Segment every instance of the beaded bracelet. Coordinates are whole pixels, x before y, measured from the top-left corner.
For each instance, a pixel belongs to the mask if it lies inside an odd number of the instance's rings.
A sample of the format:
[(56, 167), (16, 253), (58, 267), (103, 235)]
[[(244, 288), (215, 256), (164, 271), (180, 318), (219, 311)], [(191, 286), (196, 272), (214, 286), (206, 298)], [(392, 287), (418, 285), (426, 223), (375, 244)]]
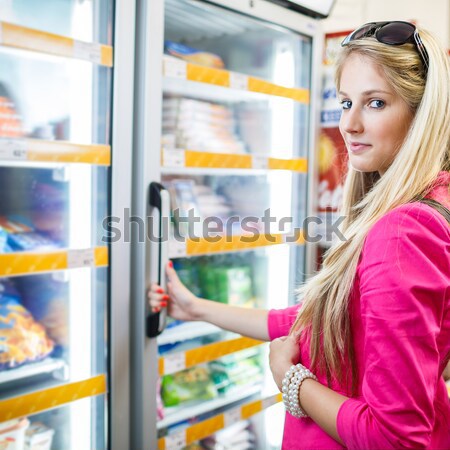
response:
[(305, 379), (310, 378), (317, 381), (317, 377), (308, 369), (299, 363), (299, 364), (291, 366), (291, 368), (287, 371), (283, 380), (282, 381), (282, 394), (283, 402), (287, 411), (293, 416), (299, 418), (304, 418), (309, 416), (301, 409), (299, 402), (299, 392), (301, 384)]

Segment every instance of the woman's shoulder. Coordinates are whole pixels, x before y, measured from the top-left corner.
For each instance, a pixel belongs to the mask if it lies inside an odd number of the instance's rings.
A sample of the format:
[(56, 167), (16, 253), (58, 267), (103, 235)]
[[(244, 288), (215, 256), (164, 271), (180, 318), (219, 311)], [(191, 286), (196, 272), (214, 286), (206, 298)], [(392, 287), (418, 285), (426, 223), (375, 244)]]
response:
[(367, 239), (379, 238), (380, 236), (385, 239), (392, 237), (412, 236), (416, 235), (424, 238), (433, 236), (445, 240), (450, 240), (450, 227), (445, 217), (433, 207), (427, 204), (420, 202), (413, 202), (398, 206), (387, 213), (376, 222), (368, 233)]
[(401, 260), (402, 268), (412, 264), (418, 264), (420, 259), (427, 260), (446, 268), (450, 271), (450, 227), (447, 221), (440, 213), (430, 206), (419, 202), (414, 202), (396, 207), (377, 221), (368, 233), (365, 240), (358, 269), (363, 270), (369, 266), (381, 263), (386, 266), (398, 265)]

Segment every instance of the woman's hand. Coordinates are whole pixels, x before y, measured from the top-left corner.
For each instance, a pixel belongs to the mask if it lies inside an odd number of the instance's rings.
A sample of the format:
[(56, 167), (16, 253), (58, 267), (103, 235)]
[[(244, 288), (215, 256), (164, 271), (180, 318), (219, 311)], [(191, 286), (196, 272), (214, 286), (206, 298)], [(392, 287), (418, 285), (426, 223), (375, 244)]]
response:
[(282, 381), (288, 369), (293, 365), (299, 363), (300, 350), (298, 340), (294, 335), (291, 335), (275, 339), (270, 343), (269, 364), (275, 382), (281, 392)]
[(168, 314), (175, 319), (186, 321), (197, 320), (196, 305), (199, 299), (190, 291), (185, 287), (178, 277), (175, 270), (173, 268), (172, 262), (169, 262), (166, 267), (166, 273), (168, 278), (167, 285), (167, 293), (157, 284), (152, 284), (148, 292), (148, 297), (150, 306), (153, 312), (159, 312), (162, 307), (168, 307)]

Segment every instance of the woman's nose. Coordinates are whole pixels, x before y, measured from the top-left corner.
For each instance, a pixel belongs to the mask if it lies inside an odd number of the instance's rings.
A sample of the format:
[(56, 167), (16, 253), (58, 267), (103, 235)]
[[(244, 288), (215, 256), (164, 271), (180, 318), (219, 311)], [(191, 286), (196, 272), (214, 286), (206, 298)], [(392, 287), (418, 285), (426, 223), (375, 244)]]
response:
[(355, 108), (342, 112), (344, 113), (341, 116), (341, 129), (347, 133), (352, 134), (362, 133), (364, 129), (363, 121), (360, 112)]

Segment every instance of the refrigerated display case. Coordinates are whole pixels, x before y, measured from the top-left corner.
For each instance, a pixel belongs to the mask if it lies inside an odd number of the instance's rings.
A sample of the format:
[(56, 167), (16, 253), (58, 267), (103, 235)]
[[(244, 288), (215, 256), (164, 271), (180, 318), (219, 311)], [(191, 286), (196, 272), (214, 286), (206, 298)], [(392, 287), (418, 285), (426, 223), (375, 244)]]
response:
[[(113, 306), (118, 299), (109, 293), (114, 284), (110, 276), (111, 251), (104, 237), (103, 220), (120, 208), (123, 202), (110, 187), (112, 160), (120, 161), (120, 154), (113, 156), (111, 127), (114, 89), (115, 105), (130, 94), (113, 82), (113, 2), (108, 0), (71, 0), (51, 1), (13, 0), (0, 2), (0, 354), (0, 442), (18, 449), (27, 448), (101, 449), (110, 447), (111, 423), (128, 432), (116, 413), (110, 412), (109, 405), (115, 404), (116, 379), (110, 375), (119, 351), (111, 336), (111, 328), (128, 333), (128, 323), (118, 327)], [(113, 136), (118, 149), (132, 138), (127, 130), (132, 120), (124, 119), (122, 129)], [(120, 32), (135, 20), (132, 11), (120, 23)], [(117, 246), (114, 254), (122, 252), (122, 259), (127, 265), (126, 254)], [(123, 56), (123, 48), (128, 43), (119, 45), (119, 55)], [(118, 11), (124, 8), (120, 1), (115, 3)], [(128, 387), (126, 374), (122, 382)], [(128, 358), (128, 350), (121, 355)]]
[(231, 435), (238, 436), (233, 448), (279, 448), (284, 417), (276, 405), (281, 397), (272, 380), (267, 364), (267, 347), (263, 342), (226, 332), (206, 323), (184, 323), (166, 318), (166, 310), (151, 315), (144, 299), (146, 287), (152, 282), (165, 283), (164, 267), (170, 257), (183, 282), (197, 295), (221, 302), (247, 307), (280, 308), (295, 303), (295, 289), (314, 268), (314, 244), (305, 245), (309, 237), (306, 218), (314, 211), (316, 130), (319, 116), (321, 47), (323, 35), (316, 21), (264, 0), (245, 2), (234, 0), (201, 1), (195, 0), (162, 0), (137, 3), (136, 116), (132, 217), (147, 217), (147, 238), (138, 225), (132, 235), (132, 267), (131, 271), (132, 325), (131, 364), (132, 374), (130, 435), (132, 448), (211, 448)]

